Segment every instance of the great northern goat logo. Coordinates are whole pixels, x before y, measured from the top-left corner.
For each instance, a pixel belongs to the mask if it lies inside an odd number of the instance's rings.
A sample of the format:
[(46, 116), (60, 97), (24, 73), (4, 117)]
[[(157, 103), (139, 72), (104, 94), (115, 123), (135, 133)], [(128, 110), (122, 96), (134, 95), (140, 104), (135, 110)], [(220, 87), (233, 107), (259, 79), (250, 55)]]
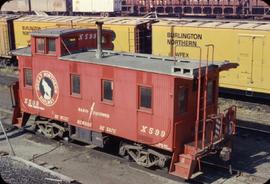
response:
[(56, 102), (58, 98), (59, 94), (59, 89), (57, 81), (53, 74), (48, 71), (42, 71), (37, 75), (35, 85), (35, 89), (37, 96), (41, 103), (45, 105), (46, 106), (53, 106)]

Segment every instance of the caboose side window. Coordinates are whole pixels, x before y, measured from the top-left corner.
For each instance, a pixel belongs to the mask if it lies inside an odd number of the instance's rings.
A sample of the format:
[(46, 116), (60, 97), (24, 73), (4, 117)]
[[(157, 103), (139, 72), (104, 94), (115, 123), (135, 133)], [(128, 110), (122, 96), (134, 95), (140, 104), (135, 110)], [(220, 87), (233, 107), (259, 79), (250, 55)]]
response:
[(48, 53), (50, 54), (54, 54), (56, 51), (55, 39), (54, 38), (50, 38), (46, 41), (48, 41)]
[(139, 108), (142, 109), (151, 109), (152, 107), (152, 89), (151, 87), (139, 86)]
[(37, 38), (36, 41), (36, 52), (39, 53), (45, 53), (45, 39), (43, 38)]
[(109, 80), (102, 80), (102, 101), (112, 101), (113, 99), (113, 81)]
[(32, 86), (32, 69), (26, 68), (24, 70), (24, 86), (27, 87), (27, 86), (30, 87)]
[(179, 114), (186, 112), (187, 112), (187, 105), (188, 93), (188, 89), (183, 87), (180, 87), (177, 92), (176, 101), (177, 105), (176, 109), (176, 113)]
[(80, 82), (81, 84), (80, 79), (80, 75), (75, 74), (71, 74), (71, 94), (76, 96), (80, 95)]

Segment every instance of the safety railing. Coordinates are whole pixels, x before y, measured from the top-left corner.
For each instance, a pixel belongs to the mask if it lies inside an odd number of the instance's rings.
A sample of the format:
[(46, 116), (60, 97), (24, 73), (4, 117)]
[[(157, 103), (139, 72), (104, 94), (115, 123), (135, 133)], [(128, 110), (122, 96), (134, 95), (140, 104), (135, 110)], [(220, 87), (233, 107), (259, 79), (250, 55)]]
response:
[(236, 106), (231, 106), (231, 107), (225, 110), (224, 113), (218, 113), (220, 114), (210, 116), (206, 121), (206, 127), (202, 133), (202, 150), (212, 145), (216, 142), (218, 142), (222, 140), (225, 136), (234, 135), (236, 132)]

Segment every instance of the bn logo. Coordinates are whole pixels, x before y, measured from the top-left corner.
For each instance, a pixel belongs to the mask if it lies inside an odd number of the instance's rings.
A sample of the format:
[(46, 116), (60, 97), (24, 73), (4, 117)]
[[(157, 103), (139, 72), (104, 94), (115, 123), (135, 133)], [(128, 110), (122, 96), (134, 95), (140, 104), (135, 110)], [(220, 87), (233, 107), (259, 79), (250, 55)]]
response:
[(53, 106), (56, 102), (58, 98), (59, 94), (59, 89), (57, 81), (53, 74), (48, 71), (42, 71), (37, 75), (35, 85), (35, 89), (37, 96), (41, 103), (45, 105), (46, 106)]

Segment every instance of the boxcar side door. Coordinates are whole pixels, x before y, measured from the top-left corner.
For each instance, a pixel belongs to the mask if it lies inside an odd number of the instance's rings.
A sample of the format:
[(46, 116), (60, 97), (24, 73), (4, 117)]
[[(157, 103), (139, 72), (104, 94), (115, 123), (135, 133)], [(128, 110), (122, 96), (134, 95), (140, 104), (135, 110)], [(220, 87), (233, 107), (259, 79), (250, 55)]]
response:
[(253, 78), (252, 76), (255, 85), (262, 85), (264, 80), (264, 62), (263, 58), (264, 52), (264, 37), (262, 36), (254, 36), (253, 39), (253, 43), (252, 52), (254, 63), (253, 70), (252, 75), (253, 73)]
[(253, 64), (252, 57), (252, 50), (253, 44), (252, 46), (253, 38), (254, 37), (247, 35), (239, 35), (238, 44), (239, 44), (238, 51), (238, 62), (240, 66), (238, 76), (240, 84), (244, 85), (252, 83), (252, 69), (251, 69)]
[(239, 48), (238, 61), (240, 65), (239, 70), (239, 79), (241, 83), (251, 85), (261, 85), (261, 84), (263, 80), (263, 60), (264, 40), (264, 36), (262, 35), (239, 35)]

